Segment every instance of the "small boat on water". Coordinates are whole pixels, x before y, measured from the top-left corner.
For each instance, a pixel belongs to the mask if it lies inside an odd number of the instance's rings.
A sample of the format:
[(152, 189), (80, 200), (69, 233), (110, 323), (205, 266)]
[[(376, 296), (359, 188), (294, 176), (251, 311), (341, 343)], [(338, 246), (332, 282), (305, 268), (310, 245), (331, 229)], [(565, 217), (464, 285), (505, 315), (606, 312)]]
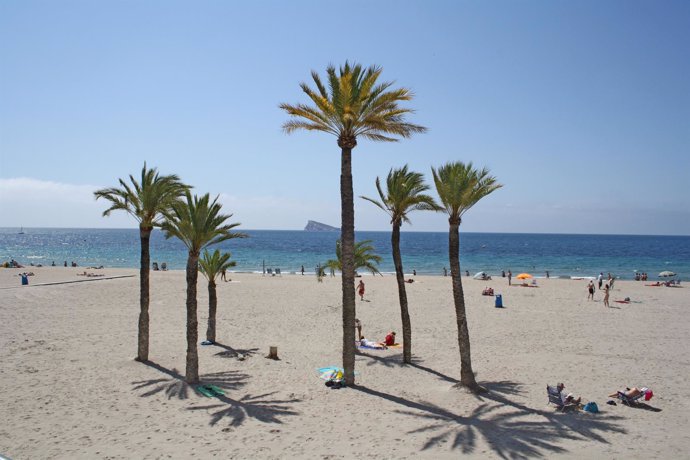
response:
[(23, 227), (21, 227), (20, 230), (21, 231), (17, 233), (21, 235), (25, 233), (23, 229)]

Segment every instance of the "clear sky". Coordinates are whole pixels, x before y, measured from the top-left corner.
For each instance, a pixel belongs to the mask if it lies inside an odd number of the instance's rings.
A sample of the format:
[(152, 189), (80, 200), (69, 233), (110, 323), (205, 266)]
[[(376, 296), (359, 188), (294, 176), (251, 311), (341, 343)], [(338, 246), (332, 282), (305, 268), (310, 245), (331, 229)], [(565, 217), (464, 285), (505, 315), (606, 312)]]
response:
[[(464, 216), (463, 231), (649, 234), (690, 235), (690, 1), (347, 1), (108, 1), (0, 1), (0, 227), (136, 227), (129, 215), (100, 217), (106, 203), (94, 202), (92, 190), (117, 184), (117, 179), (140, 171), (144, 161), (165, 173), (177, 173), (200, 193), (220, 194), (226, 212), (245, 229), (302, 229), (309, 219), (340, 225), (339, 150), (334, 136), (320, 133), (283, 134), (281, 124), (288, 119), (277, 104), (308, 102), (298, 85), (309, 80), (311, 69), (323, 74), (329, 62), (339, 66), (347, 60), (384, 67), (382, 79), (414, 90), (412, 122), (429, 127), (428, 133), (392, 144), (361, 140), (352, 155), (355, 195), (376, 196), (374, 180), (405, 164), (430, 178), (430, 168), (456, 159), (487, 167), (505, 187), (482, 201)], [(388, 218), (370, 203), (356, 199), (356, 229), (387, 230)], [(408, 230), (444, 231), (448, 223), (442, 214), (416, 213)]]

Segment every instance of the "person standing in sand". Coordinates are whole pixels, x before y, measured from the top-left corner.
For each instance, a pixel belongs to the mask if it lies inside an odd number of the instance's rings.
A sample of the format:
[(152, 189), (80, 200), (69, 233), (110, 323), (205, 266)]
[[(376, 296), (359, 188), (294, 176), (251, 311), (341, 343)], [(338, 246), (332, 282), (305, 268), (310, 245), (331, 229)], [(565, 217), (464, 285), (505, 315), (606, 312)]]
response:
[(363, 297), (365, 292), (365, 285), (363, 281), (364, 280), (360, 280), (357, 289), (358, 293), (360, 297), (361, 301), (363, 301)]
[(594, 300), (594, 284), (592, 280), (590, 280), (588, 286), (588, 300)]
[(362, 324), (360, 320), (356, 318), (355, 321), (355, 327), (357, 331), (357, 340), (361, 340), (363, 338), (362, 333)]
[(609, 307), (609, 286), (607, 282), (604, 287), (605, 294), (604, 297), (603, 302), (606, 307)]
[(512, 272), (510, 269), (508, 272), (508, 282), (509, 286), (511, 285), (512, 277)]
[(603, 279), (603, 272), (600, 272), (599, 276), (598, 277), (598, 289), (600, 290), (602, 289)]

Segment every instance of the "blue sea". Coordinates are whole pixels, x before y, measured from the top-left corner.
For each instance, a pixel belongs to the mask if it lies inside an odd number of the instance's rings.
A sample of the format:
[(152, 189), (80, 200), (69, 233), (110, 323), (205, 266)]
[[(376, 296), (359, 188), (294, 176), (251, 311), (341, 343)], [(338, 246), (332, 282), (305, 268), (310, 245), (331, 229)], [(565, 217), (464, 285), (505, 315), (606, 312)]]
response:
[[(633, 279), (635, 270), (648, 273), (655, 280), (659, 272), (667, 270), (675, 272), (684, 280), (690, 279), (690, 236), (656, 236), (476, 233), (460, 233), (461, 270), (472, 273), (483, 271), (496, 275), (509, 268), (513, 273), (528, 272), (536, 276), (544, 276), (547, 270), (552, 277), (595, 276), (600, 272), (611, 273), (624, 279)], [(46, 265), (76, 262), (80, 266), (96, 266), (138, 268), (140, 245), (138, 229), (77, 229), (25, 228), (22, 235), (17, 228), (0, 228), (0, 262), (13, 258), (22, 264)], [(245, 230), (249, 238), (231, 240), (218, 245), (219, 250), (231, 252), (237, 264), (234, 270), (240, 272), (262, 272), (263, 267), (280, 268), (283, 273), (298, 272), (303, 265), (306, 272), (313, 273), (317, 265), (335, 257), (335, 244), (340, 232), (325, 232)], [(442, 275), (444, 267), (448, 267), (448, 234), (443, 232), (403, 232), (400, 239), (405, 272), (429, 275)], [(176, 239), (166, 240), (160, 231), (154, 230), (151, 240), (151, 261), (166, 262), (170, 269), (185, 269), (187, 249)], [(356, 232), (357, 241), (371, 240), (382, 260), (380, 271), (394, 273), (389, 232)]]

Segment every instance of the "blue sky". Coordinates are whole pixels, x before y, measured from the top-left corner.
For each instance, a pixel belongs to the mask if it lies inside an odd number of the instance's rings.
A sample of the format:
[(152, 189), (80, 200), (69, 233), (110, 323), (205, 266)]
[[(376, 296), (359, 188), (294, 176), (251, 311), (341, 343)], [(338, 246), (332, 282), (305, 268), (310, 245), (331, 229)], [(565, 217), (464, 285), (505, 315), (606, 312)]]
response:
[[(288, 119), (277, 104), (307, 102), (298, 84), (310, 80), (311, 69), (323, 74), (327, 65), (351, 61), (384, 67), (382, 78), (415, 91), (410, 121), (429, 127), (429, 133), (388, 145), (361, 140), (353, 155), (354, 194), (376, 196), (374, 180), (405, 164), (430, 177), (430, 167), (461, 159), (488, 168), (505, 186), (467, 212), (462, 226), (465, 231), (645, 234), (690, 234), (690, 151), (690, 1), (472, 1), (285, 2), (173, 1), (0, 1), (0, 225), (34, 227), (135, 227), (128, 215), (100, 217), (105, 204), (93, 201), (92, 191), (140, 170), (144, 161), (165, 173), (177, 173), (200, 193), (219, 194), (226, 210), (246, 229), (300, 229), (311, 219), (339, 226), (339, 150), (334, 137), (317, 133), (283, 134), (281, 124)], [(387, 230), (388, 218), (372, 204), (356, 200), (356, 228), (363, 230)], [(409, 230), (442, 231), (448, 228), (443, 214), (417, 213)]]

